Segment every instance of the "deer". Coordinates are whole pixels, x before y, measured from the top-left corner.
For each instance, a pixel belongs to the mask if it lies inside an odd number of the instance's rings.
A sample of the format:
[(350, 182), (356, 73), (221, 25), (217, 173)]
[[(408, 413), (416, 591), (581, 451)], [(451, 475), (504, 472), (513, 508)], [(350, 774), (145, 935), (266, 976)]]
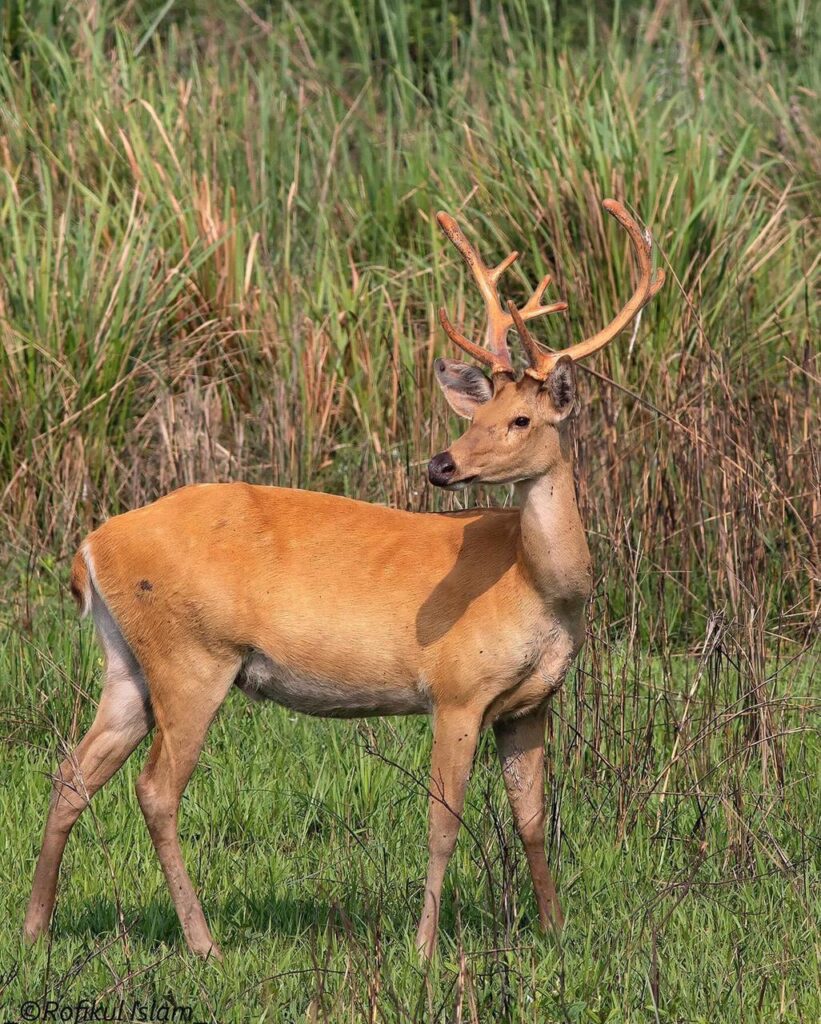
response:
[[(514, 826), (524, 847), (542, 929), (561, 929), (564, 917), (545, 851), (544, 753), (547, 709), (583, 643), (592, 578), (591, 559), (576, 499), (571, 424), (578, 404), (574, 363), (602, 349), (628, 325), (663, 285), (664, 272), (652, 268), (650, 239), (618, 201), (602, 204), (630, 237), (639, 272), (635, 292), (607, 327), (560, 352), (545, 351), (525, 323), (567, 308), (566, 302), (542, 303), (551, 277), (545, 277), (522, 308), (501, 301), (497, 285), (518, 252), (489, 268), (449, 214), (437, 213), (438, 224), (467, 265), (481, 294), (488, 320), (482, 345), (456, 330), (443, 307), (438, 316), (447, 337), (475, 362), (436, 358), (433, 372), (451, 409), (470, 423), (464, 434), (428, 462), (430, 483), (451, 492), (473, 485), (514, 485), (516, 507), (479, 507), (451, 512), (410, 512), (325, 493), (236, 482), (194, 484), (108, 520), (84, 539), (72, 563), (70, 587), (82, 617), (90, 613), (105, 659), (103, 685), (93, 724), (53, 777), (49, 808), (24, 925), (24, 937), (33, 942), (50, 929), (60, 864), (72, 828), (92, 798), (153, 730), (153, 740), (135, 790), (190, 951), (222, 960), (185, 865), (178, 832), (179, 807), (212, 721), (231, 689), (310, 715), (343, 718), (419, 714), (432, 717), (432, 748), (428, 787), (428, 866), (415, 945), (425, 959), (435, 953), (444, 875), (456, 842), (478, 738), (492, 727)], [(515, 328), (529, 365), (517, 374), (506, 339)]]

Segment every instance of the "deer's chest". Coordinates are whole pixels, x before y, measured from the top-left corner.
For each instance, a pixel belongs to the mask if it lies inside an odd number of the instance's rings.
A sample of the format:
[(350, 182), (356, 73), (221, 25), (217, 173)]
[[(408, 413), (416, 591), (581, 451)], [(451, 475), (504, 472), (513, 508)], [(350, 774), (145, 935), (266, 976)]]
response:
[(524, 715), (542, 705), (560, 689), (568, 671), (581, 645), (583, 630), (581, 623), (568, 626), (565, 622), (550, 619), (534, 624), (521, 638), (518, 652), (510, 654), (506, 686), (500, 686), (498, 693), (489, 705), (486, 720), (487, 725), (501, 718)]

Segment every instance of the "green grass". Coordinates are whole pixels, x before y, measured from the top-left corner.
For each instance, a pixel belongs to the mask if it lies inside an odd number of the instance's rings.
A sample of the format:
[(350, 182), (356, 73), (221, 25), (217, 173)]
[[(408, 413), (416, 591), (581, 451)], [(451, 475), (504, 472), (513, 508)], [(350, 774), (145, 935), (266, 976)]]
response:
[[(461, 984), (467, 1021), (472, 996), (480, 1020), (595, 1021), (814, 1021), (818, 1015), (817, 885), (811, 843), (820, 808), (815, 774), (819, 750), (808, 719), (810, 679), (787, 674), (794, 695), (781, 712), (785, 784), (779, 788), (762, 783), (760, 762), (740, 730), (728, 666), (696, 693), (698, 704), (713, 700), (717, 718), (655, 790), (649, 781), (667, 770), (671, 737), (661, 724), (641, 766), (629, 764), (628, 743), (579, 744), (562, 720), (574, 720), (591, 660), (586, 657), (556, 711), (550, 748), (552, 809), (551, 852), (569, 920), (561, 943), (540, 934), (524, 859), (515, 842), (490, 736), (483, 741), (470, 791), (466, 825), (448, 874), (439, 959), (426, 981), (412, 947), (426, 859), (423, 779), (430, 746), (428, 723), (418, 718), (362, 724), (312, 720), (232, 694), (212, 730), (202, 763), (183, 801), (183, 845), (216, 937), (227, 954), (224, 967), (202, 965), (185, 953), (182, 936), (134, 795), (134, 782), (147, 748), (141, 748), (75, 829), (67, 854), (51, 947), (24, 950), (18, 931), (46, 803), (46, 778), (58, 755), (56, 735), (80, 733), (91, 717), (86, 705), (72, 729), (73, 686), (94, 691), (99, 658), (88, 626), (79, 631), (49, 597), (34, 636), (10, 643), (0, 667), (14, 689), (6, 695), (10, 733), (0, 805), (2, 845), (0, 963), (20, 965), (20, 975), (2, 997), (7, 1008), (46, 990), (66, 1004), (116, 987), (115, 995), (147, 1001), (170, 994), (208, 1020), (304, 1020), (310, 1003), (321, 1020), (366, 1020), (373, 1004), (384, 1020), (452, 1019)], [(641, 657), (625, 678), (646, 673), (647, 700), (667, 700), (677, 716), (694, 681), (694, 664), (681, 661), (671, 670)], [(626, 735), (637, 744), (639, 723), (627, 713)]]
[[(818, 262), (817, 7), (804, 3), (605, 4), (382, 2), (341, 4), (13, 2), (0, 6), (0, 583), (0, 1019), (14, 1019), (24, 998), (173, 997), (204, 1020), (814, 1022), (821, 1017), (818, 906), (817, 568), (818, 460), (815, 409)], [(478, 304), (459, 260), (435, 228), (436, 208), (453, 211), (490, 261), (521, 249), (505, 293), (517, 300), (548, 269), (571, 313), (538, 330), (556, 348), (600, 327), (630, 291), (631, 263), (625, 240), (600, 214), (608, 194), (625, 201), (651, 229), (669, 282), (644, 315), (633, 345), (627, 334), (590, 362), (576, 435), (580, 503), (597, 575), (585, 649), (554, 709), (550, 727), (551, 851), (570, 922), (560, 944), (534, 931), (535, 906), (496, 771), (491, 739), (483, 742), (469, 799), (468, 821), (447, 879), (440, 958), (426, 977), (411, 950), (425, 867), (423, 775), (429, 752), (428, 724), (415, 718), (353, 725), (310, 720), (230, 696), (182, 805), (183, 848), (226, 962), (222, 969), (189, 958), (133, 795), (143, 749), (96, 799), (69, 842), (51, 946), (25, 951), (18, 938), (46, 807), (49, 773), (90, 722), (99, 684), (98, 652), (66, 596), (67, 563), (82, 535), (105, 518), (192, 480), (245, 479), (329, 490), (416, 510), (451, 506), (426, 485), (425, 462), (458, 428), (434, 393), (432, 359), (445, 350), (435, 311), (443, 302), (465, 332), (478, 330)], [(502, 503), (508, 494), (482, 490), (470, 500)]]

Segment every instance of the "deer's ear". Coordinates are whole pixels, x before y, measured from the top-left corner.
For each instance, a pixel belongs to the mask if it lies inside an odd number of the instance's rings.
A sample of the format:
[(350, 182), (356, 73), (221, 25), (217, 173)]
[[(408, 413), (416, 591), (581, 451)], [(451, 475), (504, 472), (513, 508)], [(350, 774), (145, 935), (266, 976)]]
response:
[(574, 362), (570, 357), (564, 356), (559, 359), (542, 386), (542, 391), (550, 406), (550, 417), (555, 422), (561, 422), (573, 413), (576, 408), (576, 387)]
[(478, 406), (488, 401), (493, 395), (493, 385), (483, 372), (474, 366), (455, 360), (440, 358), (435, 361), (434, 367), (437, 380), (451, 408), (459, 415), (468, 419), (472, 419)]

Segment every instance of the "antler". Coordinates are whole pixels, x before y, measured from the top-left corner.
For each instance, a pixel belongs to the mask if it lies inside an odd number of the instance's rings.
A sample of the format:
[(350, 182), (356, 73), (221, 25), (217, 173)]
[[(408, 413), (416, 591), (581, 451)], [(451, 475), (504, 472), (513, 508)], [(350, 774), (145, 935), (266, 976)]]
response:
[[(455, 329), (449, 320), (444, 306), (439, 311), (439, 319), (450, 340), (478, 361), (489, 367), (492, 373), (514, 374), (514, 370), (506, 339), (509, 330), (514, 323), (513, 314), (504, 312), (500, 302), (496, 286), (501, 276), (518, 258), (519, 253), (514, 251), (493, 268), (488, 268), (475, 248), (470, 244), (453, 218), (441, 210), (436, 216), (442, 230), (458, 251), (471, 271), (482, 295), (487, 313), (487, 325), (485, 335), (485, 348), (467, 339)], [(542, 297), (551, 279), (548, 274), (541, 281), (521, 311), (520, 319), (524, 321), (543, 315), (567, 309), (565, 301), (541, 306)]]
[(640, 280), (631, 298), (613, 320), (598, 333), (560, 352), (546, 353), (541, 350), (525, 326), (525, 317), (519, 317), (513, 305), (509, 304), (510, 313), (531, 364), (525, 373), (539, 380), (545, 379), (561, 357), (566, 356), (576, 360), (586, 357), (602, 348), (627, 326), (663, 285), (665, 278), (664, 270), (658, 269), (653, 274), (651, 263), (651, 239), (646, 235), (620, 202), (609, 199), (603, 202), (604, 207), (627, 231), (636, 254), (640, 271)]

